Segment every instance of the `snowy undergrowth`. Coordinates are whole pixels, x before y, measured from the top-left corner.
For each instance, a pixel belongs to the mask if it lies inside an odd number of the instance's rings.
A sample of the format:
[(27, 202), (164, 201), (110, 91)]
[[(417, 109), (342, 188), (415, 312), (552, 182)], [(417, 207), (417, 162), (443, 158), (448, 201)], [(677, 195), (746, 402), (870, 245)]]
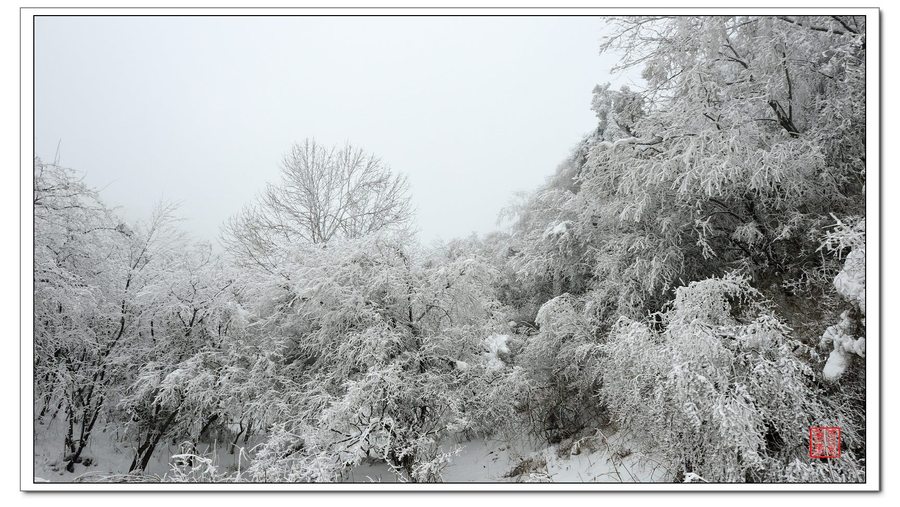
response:
[[(442, 482), (663, 482), (672, 480), (672, 472), (654, 458), (640, 454), (638, 445), (621, 433), (604, 433), (599, 430), (549, 446), (521, 436), (511, 439), (496, 437), (478, 438), (466, 441), (447, 440), (442, 447), (452, 454), (442, 472)], [(34, 452), (34, 476), (36, 482), (184, 482), (219, 480), (232, 481), (246, 479), (242, 472), (252, 464), (251, 449), (247, 447), (231, 455), (224, 444), (197, 445), (196, 453), (184, 453), (184, 446), (168, 443), (157, 450), (144, 473), (129, 475), (127, 471), (135, 450), (122, 442), (114, 432), (102, 429), (87, 447), (84, 461), (76, 465), (73, 474), (65, 471), (60, 446), (62, 427), (57, 420), (49, 425), (39, 425)], [(398, 482), (398, 476), (388, 464), (379, 460), (367, 460), (345, 473), (343, 480), (347, 482)]]
[[(561, 443), (548, 446), (522, 437), (512, 439), (484, 438), (458, 443), (450, 442), (444, 443), (447, 448), (459, 447), (458, 453), (451, 457), (442, 474), (443, 482), (554, 482), (558, 483), (579, 482), (670, 482), (673, 476), (670, 469), (652, 457), (641, 454), (633, 441), (620, 432), (605, 436), (600, 430), (585, 436), (565, 440)], [(383, 462), (368, 461), (353, 469), (346, 479), (352, 482), (398, 482), (398, 476)]]
[(122, 435), (114, 429), (102, 428), (96, 433), (87, 446), (80, 463), (75, 464), (73, 472), (66, 472), (62, 447), (64, 426), (58, 418), (47, 423), (35, 422), (35, 431), (33, 467), (35, 482), (156, 482), (160, 481), (185, 482), (196, 476), (214, 471), (219, 477), (238, 476), (239, 471), (247, 469), (249, 450), (255, 442), (239, 448), (232, 454), (227, 443), (217, 442), (190, 446), (190, 452), (185, 452), (188, 447), (180, 443), (165, 442), (158, 447), (143, 474), (131, 475), (128, 470), (135, 453), (134, 445), (122, 442)]
[[(843, 426), (843, 441), (852, 446), (860, 436), (851, 431), (841, 410), (818, 399), (813, 370), (794, 353), (790, 330), (773, 313), (768, 302), (741, 276), (733, 274), (697, 282), (679, 288), (670, 308), (659, 316), (660, 324), (621, 319), (603, 349), (606, 354), (601, 366), (605, 400), (617, 423), (636, 432), (669, 462), (677, 464), (684, 473), (696, 473), (708, 480), (721, 482), (806, 481), (823, 470), (790, 470), (789, 464), (805, 456), (806, 448), (803, 438), (810, 425)], [(858, 458), (846, 450), (843, 470), (825, 470), (827, 480), (858, 481), (864, 476)]]
[(823, 375), (827, 381), (836, 382), (844, 375), (850, 364), (852, 355), (865, 358), (866, 341), (864, 332), (866, 311), (865, 280), (865, 220), (858, 220), (852, 227), (837, 219), (835, 230), (828, 235), (823, 247), (829, 250), (839, 252), (849, 249), (842, 268), (833, 281), (834, 289), (851, 306), (853, 315), (850, 310), (842, 312), (838, 323), (828, 327), (822, 335), (820, 346), (832, 348), (823, 370)]

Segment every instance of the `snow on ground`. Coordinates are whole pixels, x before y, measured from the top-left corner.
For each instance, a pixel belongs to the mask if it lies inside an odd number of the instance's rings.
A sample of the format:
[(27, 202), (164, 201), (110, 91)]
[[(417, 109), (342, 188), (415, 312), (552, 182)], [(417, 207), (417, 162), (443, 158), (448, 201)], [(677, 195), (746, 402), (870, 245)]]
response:
[[(545, 447), (520, 439), (511, 441), (495, 438), (477, 439), (457, 444), (447, 443), (444, 449), (452, 449), (456, 444), (461, 447), (460, 452), (451, 458), (450, 463), (443, 471), (443, 482), (663, 482), (672, 480), (672, 474), (664, 467), (648, 459), (642, 459), (629, 440), (618, 434), (606, 438), (599, 434)], [(368, 462), (354, 469), (347, 479), (352, 482), (397, 482), (397, 477), (384, 462)]]
[[(451, 441), (443, 444), (444, 452), (459, 448), (443, 471), (443, 481), (448, 482), (662, 482), (672, 480), (672, 474), (649, 459), (641, 459), (635, 445), (620, 433), (611, 433), (607, 439), (599, 432), (548, 446), (519, 435), (513, 438), (490, 437), (456, 442)], [(134, 446), (123, 444), (115, 430), (99, 428), (93, 435), (83, 455), (89, 465), (76, 464), (74, 473), (66, 472), (63, 457), (63, 424), (57, 419), (48, 423), (35, 422), (34, 482), (98, 481), (110, 476), (126, 474), (134, 455)], [(220, 472), (230, 473), (247, 469), (250, 463), (249, 452), (228, 452), (228, 444), (213, 443), (197, 447), (195, 454), (212, 457), (213, 463)], [(349, 482), (397, 482), (397, 477), (385, 463), (373, 460), (354, 468), (346, 477)], [(160, 478), (171, 471), (172, 456), (184, 452), (184, 447), (170, 441), (159, 445), (147, 469), (146, 474)], [(243, 448), (249, 450), (256, 442), (252, 441)]]
[[(99, 428), (94, 431), (82, 456), (84, 462), (75, 465), (72, 473), (66, 472), (63, 458), (64, 426), (58, 418), (48, 423), (35, 421), (34, 459), (34, 482), (66, 482), (99, 480), (106, 476), (127, 474), (135, 452), (134, 446), (122, 443), (116, 429)], [(201, 445), (194, 452), (198, 455), (212, 455), (214, 464), (223, 472), (231, 472), (247, 468), (248, 460), (246, 452), (241, 456), (237, 450), (233, 455), (229, 451), (230, 443), (215, 442), (211, 444)], [(184, 448), (179, 444), (170, 441), (160, 443), (153, 455), (145, 474), (161, 477), (171, 470), (171, 457), (182, 452)], [(237, 446), (248, 448), (255, 443), (251, 442), (248, 446)]]

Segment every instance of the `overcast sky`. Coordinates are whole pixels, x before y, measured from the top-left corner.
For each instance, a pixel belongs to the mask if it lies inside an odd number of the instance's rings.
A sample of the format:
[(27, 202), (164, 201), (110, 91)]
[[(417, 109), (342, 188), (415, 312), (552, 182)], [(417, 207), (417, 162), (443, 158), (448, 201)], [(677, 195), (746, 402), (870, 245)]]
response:
[(216, 241), (221, 223), (257, 195), (268, 181), (277, 181), (279, 160), (292, 143), (310, 136), (327, 145), (349, 142), (381, 157), (393, 170), (409, 175), (420, 237), (427, 242), (497, 229), (497, 214), (519, 191), (532, 189), (544, 181), (579, 139), (597, 124), (589, 105), (594, 84), (611, 81), (617, 86), (633, 82), (628, 76), (610, 76), (615, 56), (597, 54), (604, 23), (600, 17), (382, 17), (202, 18), (38, 17), (35, 26), (35, 154), (52, 161), (59, 145), (60, 164), (83, 171), (89, 185), (102, 188), (101, 195), (131, 220), (146, 217), (160, 199), (182, 201), (183, 227), (201, 239)]

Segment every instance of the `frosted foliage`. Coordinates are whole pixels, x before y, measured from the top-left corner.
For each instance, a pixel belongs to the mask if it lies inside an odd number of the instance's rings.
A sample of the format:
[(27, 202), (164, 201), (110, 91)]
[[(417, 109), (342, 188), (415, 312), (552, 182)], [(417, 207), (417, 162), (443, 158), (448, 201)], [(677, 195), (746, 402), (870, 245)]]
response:
[(864, 315), (866, 302), (865, 285), (865, 243), (856, 247), (848, 254), (842, 270), (834, 279), (834, 285), (840, 295), (856, 304)]
[(684, 322), (718, 326), (736, 324), (735, 318), (729, 311), (737, 305), (749, 300), (755, 293), (748, 290), (748, 285), (745, 279), (735, 276), (731, 276), (718, 279), (709, 279), (691, 283), (686, 287), (677, 288), (674, 304), (676, 311), (669, 317), (675, 317)]
[(567, 221), (563, 221), (552, 225), (547, 228), (544, 233), (544, 238), (547, 239), (564, 235), (568, 231), (571, 226), (571, 222)]
[(621, 318), (603, 349), (607, 355), (601, 362), (603, 397), (617, 422), (635, 432), (673, 465), (713, 481), (761, 480), (770, 468), (792, 454), (802, 452), (802, 441), (792, 436), (804, 434), (811, 420), (822, 422), (831, 420), (834, 416), (817, 403), (809, 366), (791, 352), (794, 347), (787, 328), (767, 308), (766, 304), (744, 278), (729, 276), (694, 283), (679, 289), (671, 309), (662, 316), (666, 326), (658, 332), (646, 323)]
[[(852, 356), (865, 357), (865, 314), (866, 310), (865, 279), (865, 220), (857, 219), (852, 226), (839, 219), (833, 230), (826, 236), (823, 248), (839, 253), (848, 250), (841, 269), (834, 279), (833, 284), (837, 293), (859, 311), (859, 316), (853, 316), (849, 310), (841, 313), (838, 323), (827, 327), (820, 339), (820, 347), (832, 347), (822, 372), (825, 379), (834, 382), (841, 378), (850, 366)], [(852, 223), (854, 219), (848, 219)]]
[(831, 231), (826, 235), (821, 248), (839, 255), (846, 252), (841, 270), (833, 280), (834, 287), (841, 296), (859, 308), (862, 314), (865, 315), (865, 271), (866, 265), (865, 220), (857, 217), (849, 217), (844, 220), (833, 218), (836, 222)]
[[(258, 311), (271, 322), (269, 332), (286, 363), (273, 374), (279, 390), (268, 393), (276, 410), (269, 412), (284, 424), (285, 435), (267, 440), (263, 445), (269, 464), (253, 468), (254, 477), (306, 477), (310, 480), (339, 480), (345, 472), (365, 459), (377, 459), (390, 466), (400, 481), (437, 481), (448, 457), (438, 444), (454, 430), (476, 430), (490, 411), (473, 392), (486, 375), (503, 368), (508, 336), (494, 332), (504, 326), (494, 294), (496, 271), (476, 256), (443, 257), (439, 252), (423, 253), (409, 248), (405, 237), (388, 233), (297, 248), (292, 261), (280, 267), (291, 279), (273, 279), (258, 289), (277, 303), (275, 307), (261, 306)], [(280, 400), (298, 400), (288, 405)]]
[[(830, 213), (859, 214), (864, 194), (865, 158), (865, 28), (862, 18), (722, 17), (616, 17), (601, 49), (624, 54), (620, 67), (641, 67), (648, 86), (641, 93), (600, 85), (594, 92), (593, 108), (598, 115), (598, 129), (571, 158), (580, 165), (573, 176), (576, 191), (567, 203), (557, 203), (574, 226), (570, 235), (578, 239), (579, 262), (591, 266), (597, 296), (608, 313), (638, 317), (641, 306), (656, 304), (662, 294), (681, 281), (699, 280), (723, 273), (721, 267), (743, 266), (752, 276), (798, 286), (820, 273), (816, 253), (821, 231), (831, 223)], [(542, 192), (550, 192), (560, 182), (553, 180)]]
[(373, 233), (390, 229), (402, 229), (409, 222), (411, 213), (408, 181), (403, 175), (395, 174), (377, 157), (348, 143), (343, 146), (328, 147), (318, 143), (312, 138), (295, 144), (282, 158), (280, 183), (268, 185), (258, 200), (231, 218), (224, 228), (223, 242), (236, 261), (249, 268), (273, 271), (296, 244), (323, 244), (335, 238), (357, 238)]
[[(547, 300), (551, 293), (556, 294), (581, 287), (591, 266), (586, 262), (580, 224), (572, 220), (577, 217), (573, 192), (567, 188), (547, 188), (534, 193), (506, 212), (516, 218), (509, 244), (511, 256), (508, 263), (524, 293), (537, 305)], [(572, 178), (567, 176), (565, 186), (571, 186)]]
[(535, 322), (542, 328), (555, 335), (562, 335), (567, 334), (575, 330), (578, 326), (578, 312), (575, 307), (577, 299), (568, 294), (563, 294), (552, 299), (543, 304), (539, 309), (535, 318)]
[(578, 297), (565, 293), (544, 303), (540, 308), (535, 319), (540, 332), (527, 338), (521, 351), (516, 358), (516, 364), (521, 366), (528, 380), (524, 403), (530, 408), (531, 412), (528, 416), (532, 424), (539, 422), (540, 426), (533, 429), (552, 441), (569, 437), (588, 424), (602, 417), (602, 410), (597, 402), (596, 393), (599, 386), (597, 365), (598, 339), (585, 303)]

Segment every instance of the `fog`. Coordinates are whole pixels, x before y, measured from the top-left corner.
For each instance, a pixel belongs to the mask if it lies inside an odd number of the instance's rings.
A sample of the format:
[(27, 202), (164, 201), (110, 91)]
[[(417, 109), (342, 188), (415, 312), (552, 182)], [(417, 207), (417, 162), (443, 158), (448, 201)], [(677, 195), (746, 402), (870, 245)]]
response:
[(281, 155), (295, 142), (310, 136), (325, 144), (353, 143), (381, 157), (393, 170), (409, 176), (420, 237), (427, 242), (497, 229), (497, 214), (518, 192), (536, 188), (597, 121), (589, 107), (593, 85), (611, 80), (617, 86), (633, 82), (634, 77), (609, 74), (617, 58), (597, 52), (604, 25), (602, 18), (578, 17), (68, 17), (38, 17), (35, 27), (35, 155), (84, 172), (88, 183), (101, 189), (101, 195), (131, 220), (147, 216), (159, 200), (180, 201), (185, 230), (199, 238), (216, 242), (222, 222), (255, 197), (268, 181), (276, 181)]

